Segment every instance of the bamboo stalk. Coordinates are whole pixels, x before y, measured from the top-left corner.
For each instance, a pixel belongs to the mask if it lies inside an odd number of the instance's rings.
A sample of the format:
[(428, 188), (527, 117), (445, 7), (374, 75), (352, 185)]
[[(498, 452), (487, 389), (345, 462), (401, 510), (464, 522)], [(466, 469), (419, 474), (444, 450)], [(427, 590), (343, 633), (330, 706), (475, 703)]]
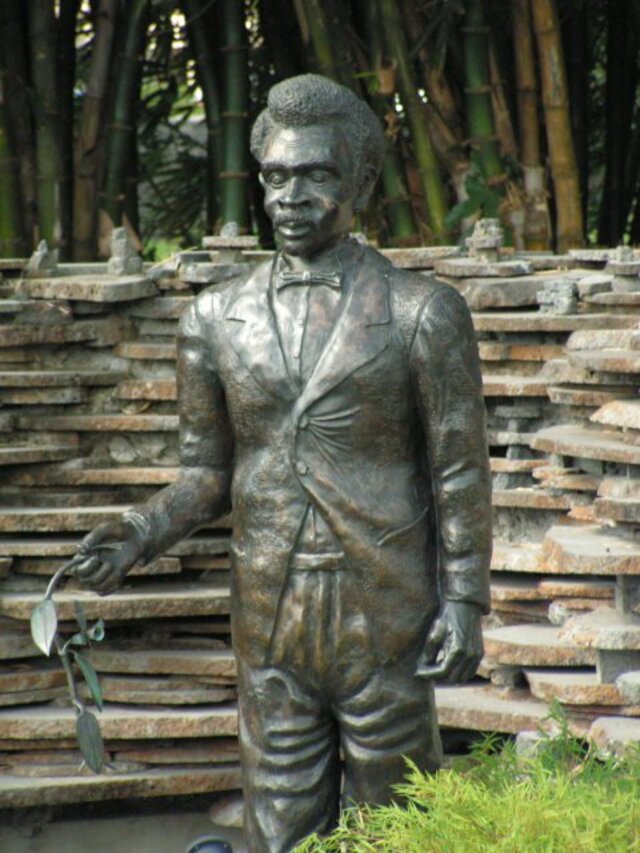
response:
[(435, 242), (442, 242), (446, 240), (445, 218), (447, 211), (446, 195), (433, 145), (428, 130), (423, 103), (419, 94), (411, 63), (407, 41), (396, 0), (380, 0), (381, 18), (383, 22), (388, 52), (397, 64), (398, 84), (401, 98), (409, 124), (417, 168), (429, 218), (429, 223)]
[(5, 101), (6, 79), (6, 74), (3, 68), (0, 72), (0, 257), (21, 257), (25, 252), (25, 243), (20, 214), (20, 200), (16, 159), (13, 153), (8, 132), (8, 119)]
[(143, 49), (146, 30), (148, 0), (132, 0), (128, 7), (128, 14), (125, 25), (124, 47), (119, 62), (109, 134), (102, 201), (102, 208), (114, 227), (121, 225), (124, 207), (127, 164), (132, 137), (135, 133), (136, 104), (139, 81), (140, 60)]
[(524, 233), (525, 247), (531, 250), (549, 250), (551, 242), (551, 224), (546, 189), (545, 170), (541, 164), (540, 143), (540, 130), (538, 116), (537, 91), (533, 38), (529, 5), (529, 0), (513, 0), (512, 13), (516, 85), (519, 125), (519, 137), (525, 197), (525, 214)]
[(118, 0), (100, 0), (97, 13), (94, 39), (85, 93), (80, 114), (75, 154), (74, 190), (73, 252), (75, 260), (88, 260), (94, 258), (97, 252), (96, 226), (100, 160), (103, 149), (103, 134), (105, 107), (113, 49)]
[(29, 0), (29, 21), (31, 60), (31, 71), (33, 87), (33, 108), (35, 121), (37, 184), (38, 239), (46, 239), (52, 248), (58, 248), (61, 243), (62, 229), (61, 204), (63, 175), (59, 125), (56, 61), (56, 21), (53, 3), (40, 0)]
[(73, 145), (74, 129), (74, 98), (76, 63), (76, 22), (79, 4), (79, 0), (59, 0), (57, 51), (59, 126), (62, 165), (61, 188), (61, 235), (60, 256), (62, 260), (70, 260), (72, 255), (73, 189), (74, 157)]
[(18, 8), (9, 0), (0, 0), (0, 52), (3, 56), (6, 83), (4, 94), (10, 143), (18, 159), (18, 175), (21, 205), (22, 231), (26, 239), (26, 251), (30, 251), (36, 241), (36, 180), (35, 143), (30, 86), (27, 8), (20, 4)]
[(317, 0), (293, 0), (293, 4), (298, 21), (303, 42), (307, 50), (315, 58), (316, 69), (319, 73), (341, 82), (338, 66), (332, 46), (332, 40), (323, 4)]
[(223, 105), (224, 109), (221, 115), (223, 122), (223, 168), (220, 174), (221, 198), (221, 212), (223, 223), (235, 222), (244, 231), (249, 225), (248, 190), (248, 116), (249, 100), (247, 50), (244, 1), (238, 0), (221, 0), (220, 6), (223, 41), (221, 48), (225, 64)]
[(563, 252), (572, 247), (581, 245), (583, 241), (583, 227), (582, 204), (574, 145), (571, 133), (566, 75), (556, 6), (554, 0), (531, 0), (532, 19), (537, 42), (547, 137), (557, 215), (556, 230), (557, 251)]
[(212, 57), (214, 49), (209, 16), (205, 14), (207, 9), (206, 0), (183, 0), (191, 46), (195, 57), (198, 80), (203, 94), (207, 131), (207, 223), (209, 231), (213, 233), (220, 206), (219, 174), (222, 170), (222, 132), (220, 112), (220, 97)]

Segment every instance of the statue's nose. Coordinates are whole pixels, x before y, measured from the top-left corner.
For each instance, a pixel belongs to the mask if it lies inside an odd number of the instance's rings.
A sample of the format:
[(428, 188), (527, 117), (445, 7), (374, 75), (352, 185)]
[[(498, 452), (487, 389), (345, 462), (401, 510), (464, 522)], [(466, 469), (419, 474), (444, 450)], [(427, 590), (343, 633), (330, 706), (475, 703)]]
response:
[(305, 183), (302, 176), (292, 176), (287, 183), (279, 200), (281, 205), (297, 205), (302, 204), (308, 200), (305, 188)]

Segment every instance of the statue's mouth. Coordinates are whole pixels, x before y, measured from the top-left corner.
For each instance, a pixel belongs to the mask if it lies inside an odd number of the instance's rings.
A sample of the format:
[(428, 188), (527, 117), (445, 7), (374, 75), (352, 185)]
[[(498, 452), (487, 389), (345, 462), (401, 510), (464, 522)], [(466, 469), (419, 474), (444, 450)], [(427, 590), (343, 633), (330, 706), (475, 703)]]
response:
[(300, 236), (307, 232), (311, 226), (311, 224), (308, 220), (296, 219), (290, 219), (288, 220), (283, 220), (276, 223), (276, 227), (281, 234), (286, 237), (295, 237)]

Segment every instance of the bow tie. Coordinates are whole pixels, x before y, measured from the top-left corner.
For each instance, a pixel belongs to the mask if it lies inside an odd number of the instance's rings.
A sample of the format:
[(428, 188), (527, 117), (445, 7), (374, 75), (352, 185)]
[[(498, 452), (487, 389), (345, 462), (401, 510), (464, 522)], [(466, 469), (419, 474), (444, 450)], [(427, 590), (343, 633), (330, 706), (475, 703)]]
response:
[(306, 270), (302, 272), (294, 271), (278, 271), (276, 277), (276, 288), (279, 290), (289, 285), (323, 284), (336, 289), (340, 289), (342, 276), (340, 271), (324, 273)]

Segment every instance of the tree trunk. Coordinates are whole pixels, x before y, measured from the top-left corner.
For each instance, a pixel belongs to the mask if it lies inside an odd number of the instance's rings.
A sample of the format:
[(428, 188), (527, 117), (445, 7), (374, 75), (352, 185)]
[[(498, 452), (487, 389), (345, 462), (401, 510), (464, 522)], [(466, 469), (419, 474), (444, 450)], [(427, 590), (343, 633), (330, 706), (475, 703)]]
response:
[(424, 107), (414, 75), (407, 42), (396, 0), (380, 0), (381, 16), (389, 55), (396, 63), (400, 96), (408, 118), (416, 164), (419, 174), (422, 191), (428, 212), (430, 228), (435, 242), (445, 242), (447, 238), (445, 223), (447, 208), (446, 193), (442, 182), (437, 160), (428, 130)]
[(63, 177), (61, 140), (59, 124), (56, 57), (57, 53), (57, 24), (53, 3), (43, 0), (29, 0), (29, 18), (32, 80), (33, 88), (33, 107), (35, 120), (36, 144), (38, 239), (46, 239), (50, 247), (56, 249), (61, 246), (62, 230), (62, 214), (61, 209)]
[(97, 253), (97, 212), (100, 162), (103, 151), (105, 107), (113, 49), (118, 0), (100, 0), (85, 94), (82, 103), (75, 154), (73, 247), (74, 259), (78, 261), (95, 259)]
[(58, 22), (57, 60), (58, 78), (57, 82), (58, 94), (60, 140), (62, 163), (61, 202), (61, 239), (60, 256), (62, 260), (72, 260), (73, 187), (74, 161), (73, 141), (74, 133), (74, 103), (76, 60), (76, 22), (79, 4), (79, 0), (60, 0)]
[(529, 0), (514, 0), (512, 7), (516, 82), (519, 123), (519, 136), (525, 196), (525, 214), (524, 233), (525, 247), (530, 250), (549, 250), (551, 243), (551, 224), (547, 199), (545, 170), (541, 163), (536, 76)]
[[(589, 110), (591, 66), (590, 27), (589, 23), (590, 13), (589, 6), (598, 5), (586, 0), (573, 0), (569, 7), (565, 7), (564, 19), (561, 25), (562, 42), (565, 56), (569, 97), (571, 126), (580, 184), (583, 218), (586, 223), (589, 198)], [(606, 15), (606, 3), (605, 8), (597, 11), (601, 15)], [(599, 30), (600, 23), (594, 22)]]
[(575, 152), (571, 132), (566, 74), (556, 6), (554, 0), (531, 0), (532, 18), (537, 41), (547, 136), (557, 215), (556, 234), (557, 251), (564, 252), (583, 243), (583, 226), (582, 203)]
[(220, 7), (223, 42), (221, 49), (225, 63), (223, 113), (223, 168), (220, 174), (221, 194), (221, 211), (223, 223), (235, 222), (244, 232), (249, 225), (248, 186), (248, 130), (249, 88), (247, 53), (247, 39), (245, 27), (245, 9), (243, 0), (221, 0)]
[(128, 13), (125, 23), (124, 46), (118, 65), (108, 143), (102, 203), (101, 207), (114, 227), (122, 225), (126, 191), (127, 163), (132, 139), (135, 135), (135, 122), (141, 58), (143, 53), (146, 31), (148, 0), (133, 0), (128, 6)]

